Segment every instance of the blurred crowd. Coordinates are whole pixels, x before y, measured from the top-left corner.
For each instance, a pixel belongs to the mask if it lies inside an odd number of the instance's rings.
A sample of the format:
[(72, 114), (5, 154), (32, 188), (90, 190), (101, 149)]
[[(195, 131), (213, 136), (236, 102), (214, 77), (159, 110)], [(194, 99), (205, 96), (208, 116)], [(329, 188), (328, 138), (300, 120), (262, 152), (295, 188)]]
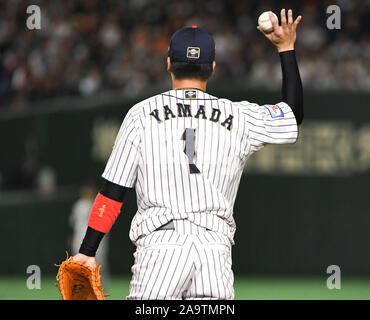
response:
[[(18, 0), (0, 1), (0, 106), (23, 106), (31, 102), (62, 96), (87, 96), (109, 90), (116, 90), (128, 95), (135, 95), (153, 85), (168, 86), (170, 80), (165, 70), (165, 61), (170, 37), (174, 31), (182, 26), (196, 24), (205, 28), (215, 36), (217, 69), (214, 79), (235, 83), (244, 87), (265, 87), (276, 90), (281, 85), (281, 73), (278, 55), (271, 45), (256, 29), (257, 19), (260, 13), (269, 10), (279, 13), (281, 8), (293, 8), (296, 17), (300, 13), (303, 17), (298, 33), (297, 50), (301, 73), (305, 88), (324, 89), (370, 90), (370, 11), (365, 1), (357, 0), (328, 1), (322, 0), (288, 1), (226, 0), (156, 0), (36, 0), (32, 1)], [(28, 30), (26, 26), (27, 15), (26, 9), (29, 4), (37, 4), (41, 9), (41, 30)], [(327, 15), (326, 8), (335, 3), (341, 8), (341, 30), (329, 30), (326, 26)]]

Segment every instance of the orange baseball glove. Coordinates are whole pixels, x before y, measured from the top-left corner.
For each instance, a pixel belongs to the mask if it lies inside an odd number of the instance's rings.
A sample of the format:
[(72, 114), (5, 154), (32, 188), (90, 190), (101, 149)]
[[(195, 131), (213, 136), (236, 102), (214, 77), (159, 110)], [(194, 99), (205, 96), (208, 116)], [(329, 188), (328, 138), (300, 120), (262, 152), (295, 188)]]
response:
[(101, 266), (96, 265), (94, 269), (81, 263), (73, 261), (72, 257), (66, 259), (59, 267), (58, 273), (56, 277), (58, 284), (56, 285), (61, 294), (62, 300), (106, 300), (106, 296), (103, 291), (101, 284), (100, 270)]

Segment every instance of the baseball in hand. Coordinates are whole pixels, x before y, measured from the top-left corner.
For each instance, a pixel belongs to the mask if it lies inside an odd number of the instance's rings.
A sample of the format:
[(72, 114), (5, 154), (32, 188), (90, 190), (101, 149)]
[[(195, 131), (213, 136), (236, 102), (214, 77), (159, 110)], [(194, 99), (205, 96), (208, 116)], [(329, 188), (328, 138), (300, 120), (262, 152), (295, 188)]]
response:
[(273, 27), (271, 21), (270, 22), (269, 12), (271, 12), (278, 21), (278, 17), (274, 13), (270, 11), (266, 11), (261, 14), (258, 19), (258, 24), (264, 32), (269, 33), (273, 31)]

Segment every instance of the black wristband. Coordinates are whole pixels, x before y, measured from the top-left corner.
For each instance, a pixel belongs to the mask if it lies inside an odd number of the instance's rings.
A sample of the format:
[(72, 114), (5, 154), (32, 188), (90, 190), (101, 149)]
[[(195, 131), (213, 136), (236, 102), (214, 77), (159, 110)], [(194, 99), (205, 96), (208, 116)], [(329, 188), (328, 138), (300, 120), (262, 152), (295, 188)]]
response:
[(106, 233), (100, 232), (90, 227), (87, 227), (86, 233), (80, 248), (79, 253), (92, 257), (94, 257), (101, 241)]

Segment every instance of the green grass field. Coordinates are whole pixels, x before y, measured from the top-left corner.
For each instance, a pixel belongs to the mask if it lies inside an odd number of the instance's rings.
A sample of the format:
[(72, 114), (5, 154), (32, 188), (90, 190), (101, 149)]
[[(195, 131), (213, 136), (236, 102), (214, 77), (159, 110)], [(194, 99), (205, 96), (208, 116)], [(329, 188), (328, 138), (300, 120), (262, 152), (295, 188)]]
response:
[[(235, 299), (242, 300), (258, 300), (262, 299), (302, 300), (322, 299), (327, 300), (339, 299), (354, 300), (370, 300), (370, 278), (358, 278), (342, 279), (341, 290), (329, 290), (326, 286), (326, 279), (322, 278), (285, 278), (253, 277), (235, 278)], [(22, 278), (0, 277), (0, 300), (51, 300), (60, 299), (59, 292), (55, 286), (55, 278), (51, 277), (46, 277), (42, 278), (41, 289), (37, 289), (29, 290), (26, 286), (26, 279)], [(105, 292), (111, 295), (107, 299), (117, 300), (124, 299), (128, 293), (129, 278), (121, 277), (114, 277), (106, 287)]]

